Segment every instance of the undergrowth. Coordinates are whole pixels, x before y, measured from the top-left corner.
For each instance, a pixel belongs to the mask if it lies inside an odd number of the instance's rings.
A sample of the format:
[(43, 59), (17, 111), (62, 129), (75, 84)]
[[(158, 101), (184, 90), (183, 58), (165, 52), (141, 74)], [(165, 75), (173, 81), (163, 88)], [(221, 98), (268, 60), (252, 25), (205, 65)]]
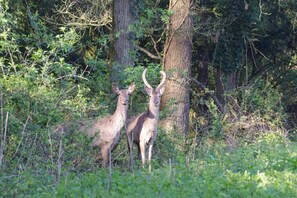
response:
[(145, 169), (136, 166), (132, 172), (120, 166), (114, 166), (111, 170), (98, 168), (94, 167), (83, 171), (76, 172), (64, 169), (58, 182), (56, 177), (40, 169), (24, 170), (20, 166), (17, 173), (11, 175), (1, 171), (0, 182), (2, 196), (47, 197), (140, 197), (244, 197), (294, 197), (297, 193), (297, 143), (289, 141), (282, 136), (276, 133), (271, 133), (258, 138), (254, 143), (248, 144), (243, 144), (232, 150), (217, 141), (216, 147), (208, 145), (207, 152), (202, 155), (197, 155), (188, 161), (186, 156), (182, 157), (178, 155), (170, 160), (164, 160), (163, 164), (153, 163), (153, 171), (149, 172)]

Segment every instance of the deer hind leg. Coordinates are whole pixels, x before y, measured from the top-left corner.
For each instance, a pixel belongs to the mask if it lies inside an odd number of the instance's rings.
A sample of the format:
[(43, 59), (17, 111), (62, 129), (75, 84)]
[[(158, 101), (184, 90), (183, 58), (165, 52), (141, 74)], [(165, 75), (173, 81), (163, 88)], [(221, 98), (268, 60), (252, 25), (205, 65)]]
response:
[(102, 165), (103, 167), (107, 167), (109, 162), (110, 156), (110, 150), (111, 152), (110, 147), (109, 145), (104, 145), (104, 147), (103, 145), (101, 149), (102, 159)]
[(137, 153), (138, 157), (138, 160), (141, 160), (141, 151), (140, 146), (141, 145), (137, 144), (138, 154)]
[(131, 169), (133, 164), (133, 141), (130, 135), (129, 137), (129, 134), (126, 134), (127, 139), (127, 143), (129, 155), (129, 169)]

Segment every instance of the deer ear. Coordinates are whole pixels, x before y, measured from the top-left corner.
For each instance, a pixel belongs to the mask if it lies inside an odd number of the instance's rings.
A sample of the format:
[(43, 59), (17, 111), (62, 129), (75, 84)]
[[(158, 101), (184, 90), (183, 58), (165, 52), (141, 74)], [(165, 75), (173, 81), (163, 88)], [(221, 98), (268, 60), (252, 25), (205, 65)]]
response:
[(134, 82), (132, 83), (131, 84), (128, 88), (128, 92), (131, 93), (135, 90), (135, 86), (136, 87)]
[(117, 94), (119, 94), (119, 90), (120, 91), (117, 85), (113, 84), (112, 85), (112, 91)]
[(158, 88), (161, 95), (163, 95), (163, 94), (165, 90), (165, 86), (161, 86), (163, 87)]

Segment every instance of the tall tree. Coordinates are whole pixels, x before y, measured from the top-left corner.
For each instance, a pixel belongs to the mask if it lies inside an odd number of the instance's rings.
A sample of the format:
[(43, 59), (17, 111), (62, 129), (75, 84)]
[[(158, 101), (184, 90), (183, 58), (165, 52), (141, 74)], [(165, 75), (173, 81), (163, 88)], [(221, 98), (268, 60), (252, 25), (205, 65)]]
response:
[(168, 32), (164, 48), (164, 53), (163, 66), (165, 71), (169, 77), (166, 83), (166, 88), (162, 100), (162, 107), (167, 110), (167, 115), (162, 122), (166, 131), (170, 131), (175, 130), (177, 133), (186, 134), (189, 128), (189, 118), (190, 96), (189, 78), (191, 70), (192, 48), (192, 39), (193, 23), (191, 15), (192, 1), (190, 0), (170, 0), (169, 5), (169, 9), (172, 13), (168, 27)]
[(121, 81), (121, 74), (124, 70), (126, 68), (135, 64), (131, 55), (134, 49), (133, 40), (133, 33), (129, 30), (129, 26), (135, 22), (135, 13), (131, 13), (133, 1), (127, 0), (114, 0), (113, 3), (113, 41), (111, 49), (111, 56), (112, 70), (111, 79), (113, 82), (117, 82)]

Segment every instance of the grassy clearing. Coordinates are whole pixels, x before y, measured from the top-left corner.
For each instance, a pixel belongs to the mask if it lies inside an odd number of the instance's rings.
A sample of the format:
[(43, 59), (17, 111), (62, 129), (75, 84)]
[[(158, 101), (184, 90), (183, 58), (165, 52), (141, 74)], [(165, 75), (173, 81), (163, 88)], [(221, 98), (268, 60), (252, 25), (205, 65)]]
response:
[(77, 172), (63, 171), (59, 182), (56, 182), (57, 178), (40, 170), (20, 171), (14, 175), (9, 175), (2, 172), (0, 183), (2, 196), (35, 197), (295, 197), (297, 193), (297, 143), (289, 141), (281, 136), (273, 134), (269, 134), (264, 137), (259, 138), (255, 143), (242, 145), (233, 150), (229, 150), (225, 147), (217, 144), (208, 149), (208, 151), (191, 160), (187, 166), (183, 157), (179, 157), (172, 159), (172, 163), (160, 165), (155, 160), (155, 169), (150, 173), (143, 169), (135, 168), (134, 172), (128, 172), (122, 167), (113, 167), (111, 176), (109, 171), (97, 168), (83, 172)]

